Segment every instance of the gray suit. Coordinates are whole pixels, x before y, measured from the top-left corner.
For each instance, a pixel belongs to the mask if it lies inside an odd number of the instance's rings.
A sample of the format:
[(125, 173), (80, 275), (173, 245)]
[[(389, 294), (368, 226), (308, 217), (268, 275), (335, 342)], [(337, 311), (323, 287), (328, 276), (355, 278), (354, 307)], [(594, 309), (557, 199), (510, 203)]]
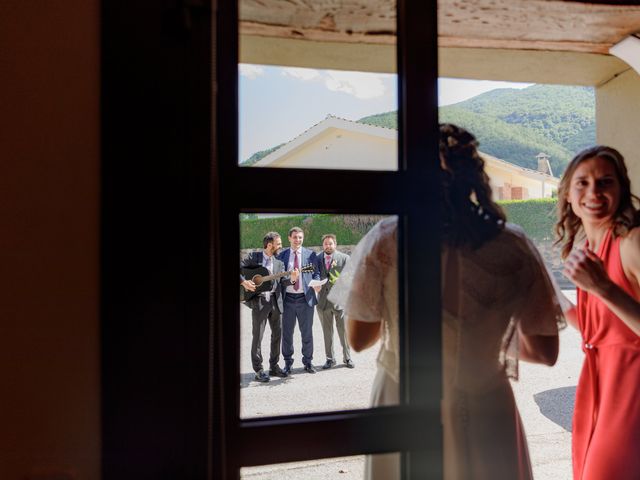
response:
[[(327, 359), (335, 362), (333, 339), (334, 334), (333, 323), (335, 318), (336, 327), (342, 348), (344, 361), (350, 360), (350, 349), (346, 337), (344, 316), (344, 312), (341, 306), (335, 305), (326, 298), (333, 286), (330, 280), (322, 286), (322, 288), (318, 294), (317, 312), (322, 324), (325, 347), (325, 351)], [(336, 250), (332, 255), (332, 263), (328, 271), (326, 267), (326, 259), (324, 251), (317, 256), (317, 265), (321, 279), (330, 278), (329, 273), (334, 274), (341, 272), (349, 258), (348, 255)]]

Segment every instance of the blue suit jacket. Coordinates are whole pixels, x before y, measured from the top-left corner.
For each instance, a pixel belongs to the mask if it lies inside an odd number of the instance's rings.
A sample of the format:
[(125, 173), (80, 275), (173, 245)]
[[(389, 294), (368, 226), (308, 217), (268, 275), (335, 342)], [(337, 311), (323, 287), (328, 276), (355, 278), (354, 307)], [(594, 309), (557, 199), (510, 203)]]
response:
[[(316, 253), (313, 251), (304, 247), (301, 247), (301, 267), (311, 264), (314, 268), (313, 272), (302, 273), (301, 275), (303, 291), (300, 293), (304, 293), (308, 305), (312, 307), (317, 304), (317, 300), (315, 290), (309, 287), (309, 282), (313, 279), (320, 280), (320, 274), (317, 269), (316, 260)], [(285, 270), (288, 268), (291, 249), (287, 248), (280, 253), (277, 258), (283, 262)], [(282, 282), (281, 286), (282, 290), (282, 298), (285, 299), (287, 294), (286, 287), (290, 284), (287, 282)]]

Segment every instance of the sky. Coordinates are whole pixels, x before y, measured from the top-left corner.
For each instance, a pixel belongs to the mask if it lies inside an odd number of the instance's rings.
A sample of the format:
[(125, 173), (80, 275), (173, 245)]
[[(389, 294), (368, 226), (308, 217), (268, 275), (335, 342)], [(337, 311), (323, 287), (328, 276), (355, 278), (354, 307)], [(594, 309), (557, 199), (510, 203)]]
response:
[[(239, 161), (245, 160), (254, 153), (289, 141), (325, 118), (328, 114), (352, 120), (356, 120), (369, 115), (397, 110), (397, 84), (395, 74), (385, 74), (256, 65), (250, 64), (239, 64), (239, 120)], [(532, 84), (440, 78), (439, 83), (439, 106), (454, 104), (496, 88), (524, 88)]]

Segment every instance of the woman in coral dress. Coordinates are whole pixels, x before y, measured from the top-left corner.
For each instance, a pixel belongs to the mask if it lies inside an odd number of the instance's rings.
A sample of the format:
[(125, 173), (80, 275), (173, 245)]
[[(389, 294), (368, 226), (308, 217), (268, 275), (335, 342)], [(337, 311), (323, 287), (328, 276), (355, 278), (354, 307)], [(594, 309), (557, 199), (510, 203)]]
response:
[[(445, 196), (443, 215), (445, 219), (445, 236), (442, 248), (443, 308), (443, 390), (444, 472), (446, 479), (501, 480), (532, 479), (526, 441), (509, 380), (517, 375), (516, 358), (552, 365), (558, 354), (558, 324), (563, 321), (553, 284), (537, 251), (521, 230), (504, 222), (504, 214), (491, 199), (491, 189), (472, 135), (461, 128), (445, 124), (440, 127), (440, 147)], [(397, 218), (391, 217), (382, 221), (362, 239), (333, 289), (334, 301), (346, 307), (350, 342), (358, 352), (381, 339), (377, 373), (372, 392), (372, 405), (393, 405), (399, 402), (399, 356), (397, 266)], [(367, 457), (366, 474), (367, 479), (396, 480), (400, 475), (399, 454), (386, 454)]]
[(640, 228), (636, 228), (639, 218), (630, 189), (630, 183), (622, 155), (613, 148), (598, 146), (579, 153), (570, 163), (560, 184), (558, 205), (559, 219), (556, 229), (563, 244), (562, 254), (565, 259), (565, 273), (578, 287), (576, 308), (567, 319), (581, 331), (585, 358), (576, 394), (572, 436), (573, 466), (574, 478), (578, 480), (597, 480), (610, 479), (623, 480), (640, 479)]

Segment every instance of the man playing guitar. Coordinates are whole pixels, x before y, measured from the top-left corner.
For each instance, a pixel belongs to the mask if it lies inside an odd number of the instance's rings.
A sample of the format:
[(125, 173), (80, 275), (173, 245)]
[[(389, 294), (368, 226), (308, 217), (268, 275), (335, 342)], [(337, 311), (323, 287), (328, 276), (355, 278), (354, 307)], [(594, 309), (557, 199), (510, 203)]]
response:
[[(288, 286), (296, 282), (300, 273), (296, 270), (286, 274), (284, 263), (275, 257), (282, 247), (282, 241), (280, 235), (276, 232), (268, 232), (263, 239), (263, 250), (251, 252), (241, 260), (240, 266), (241, 270), (240, 284), (244, 289), (245, 303), (252, 311), (252, 336), (251, 355), (252, 365), (255, 372), (255, 380), (261, 382), (270, 382), (270, 376), (286, 377), (287, 375), (278, 365), (280, 353), (282, 334), (282, 313), (284, 309), (280, 285)], [(269, 364), (269, 374), (264, 371), (261, 345), (267, 320), (271, 330), (271, 338)], [(272, 280), (264, 283), (267, 289), (261, 288), (252, 281), (253, 276), (249, 272), (258, 271), (277, 277)], [(254, 295), (257, 290), (262, 290)]]

